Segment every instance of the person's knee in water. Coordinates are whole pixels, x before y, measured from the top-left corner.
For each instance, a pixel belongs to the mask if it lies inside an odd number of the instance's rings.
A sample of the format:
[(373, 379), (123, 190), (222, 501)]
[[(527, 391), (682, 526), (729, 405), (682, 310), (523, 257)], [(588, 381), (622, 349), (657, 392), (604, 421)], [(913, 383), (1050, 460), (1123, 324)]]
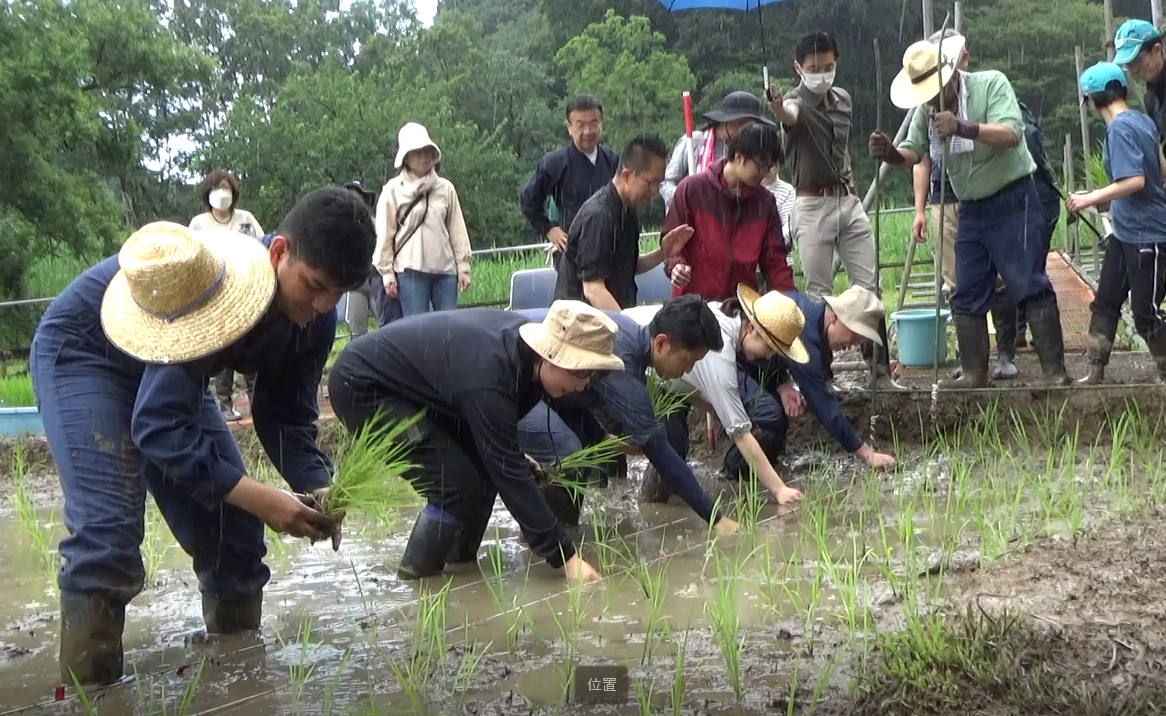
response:
[[(257, 240), (217, 231), (195, 232), (165, 221), (146, 225), (127, 240), (119, 253), (84, 272), (47, 309), (34, 337), (33, 381), (50, 448), (61, 474), (70, 533), (62, 542), (60, 663), (63, 680), (88, 686), (111, 683), (124, 673), (121, 640), (126, 605), (142, 588), (140, 541), (147, 486), (183, 549), (193, 555), (208, 631), (223, 632), (258, 628), (267, 569), (264, 565), (263, 523), (277, 532), (339, 542), (339, 521), (320, 512), (330, 481), (330, 463), (316, 443), (317, 389), (335, 334), (335, 305), (342, 294), (367, 277), (375, 232), (370, 219), (353, 210), (353, 199), (339, 188), (314, 190), (298, 202), (276, 231)], [(205, 381), (225, 367), (257, 375), (252, 413), (257, 433), (270, 459), (298, 496), (249, 478), (220, 412), (205, 391)], [(77, 390), (80, 381), (105, 388)]]

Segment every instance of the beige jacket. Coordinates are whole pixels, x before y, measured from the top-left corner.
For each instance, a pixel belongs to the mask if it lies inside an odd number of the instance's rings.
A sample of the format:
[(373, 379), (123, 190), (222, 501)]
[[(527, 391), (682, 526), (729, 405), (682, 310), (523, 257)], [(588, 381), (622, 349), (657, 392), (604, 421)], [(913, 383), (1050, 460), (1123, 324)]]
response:
[[(437, 175), (419, 179), (405, 170), (383, 186), (376, 213), (377, 242), (373, 262), (381, 275), (408, 270), (442, 274), (469, 273), (471, 247), (457, 193), (451, 182)], [(427, 196), (416, 203), (408, 216), (404, 217), (405, 226), (398, 226), (399, 217), (417, 195)]]

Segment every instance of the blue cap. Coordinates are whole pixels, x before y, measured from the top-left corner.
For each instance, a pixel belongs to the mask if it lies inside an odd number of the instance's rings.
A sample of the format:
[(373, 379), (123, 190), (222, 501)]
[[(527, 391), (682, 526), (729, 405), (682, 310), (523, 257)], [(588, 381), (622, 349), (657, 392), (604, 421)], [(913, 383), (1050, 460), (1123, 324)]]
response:
[(1126, 65), (1134, 61), (1140, 52), (1144, 43), (1156, 40), (1162, 37), (1161, 33), (1154, 25), (1147, 21), (1134, 19), (1127, 21), (1120, 26), (1115, 35), (1115, 57), (1113, 61), (1120, 65)]
[(1079, 79), (1079, 85), (1082, 95), (1088, 96), (1094, 94), (1103, 92), (1109, 83), (1116, 81), (1123, 87), (1127, 86), (1125, 74), (1121, 67), (1112, 62), (1100, 62), (1084, 70)]

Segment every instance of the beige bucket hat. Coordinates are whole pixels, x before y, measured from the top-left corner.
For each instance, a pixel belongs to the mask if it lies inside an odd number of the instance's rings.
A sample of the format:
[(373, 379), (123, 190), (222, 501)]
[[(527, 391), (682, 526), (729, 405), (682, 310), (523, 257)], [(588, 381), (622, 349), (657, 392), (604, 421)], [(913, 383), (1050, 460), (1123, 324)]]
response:
[(276, 276), (267, 251), (259, 241), (228, 231), (192, 232), (182, 225), (168, 222), (155, 222), (142, 227), (128, 238), (119, 252), (120, 269), (105, 291), (101, 307), (101, 322), (108, 339), (120, 350), (147, 363), (179, 363), (205, 357), (236, 341), (261, 320), (275, 296)]
[[(956, 69), (952, 63), (946, 60), (941, 64), (940, 60), (941, 54), (939, 45), (927, 40), (922, 40), (912, 44), (905, 50), (903, 58), (903, 67), (894, 79), (890, 91), (890, 96), (893, 104), (902, 109), (911, 109), (927, 102), (938, 95), (940, 91), (950, 80)], [(950, 37), (944, 41), (946, 54), (954, 49), (959, 42)]]
[(519, 327), (521, 337), (535, 352), (550, 363), (565, 370), (580, 371), (615, 371), (624, 369), (623, 360), (613, 354), (614, 338), (618, 331), (618, 325), (601, 311), (583, 302), (575, 300), (560, 300), (553, 302), (542, 323), (527, 323)]
[(763, 295), (744, 283), (737, 286), (737, 297), (746, 316), (765, 342), (778, 353), (800, 364), (809, 362), (809, 355), (799, 337), (805, 323), (805, 317), (801, 310), (792, 299), (777, 291), (771, 291)]
[(417, 123), (406, 123), (398, 132), (398, 150), (395, 160), (395, 168), (400, 169), (404, 162), (405, 156), (410, 152), (428, 147), (432, 147), (437, 152), (437, 161), (441, 160), (441, 150), (431, 139), (426, 128), (422, 125)]
[(871, 290), (858, 286), (852, 286), (837, 297), (823, 297), (824, 301), (847, 328), (856, 334), (870, 340), (881, 347), (883, 343), (879, 335), (879, 327), (885, 315), (885, 309), (878, 297)]

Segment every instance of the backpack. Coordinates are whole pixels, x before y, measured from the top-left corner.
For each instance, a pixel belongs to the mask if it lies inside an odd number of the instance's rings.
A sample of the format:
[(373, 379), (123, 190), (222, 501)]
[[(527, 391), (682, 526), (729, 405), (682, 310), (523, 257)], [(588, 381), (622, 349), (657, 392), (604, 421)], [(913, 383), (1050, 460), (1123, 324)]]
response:
[(1023, 102), (1018, 102), (1021, 111), (1026, 144), (1033, 159), (1037, 166), (1037, 173), (1054, 188), (1057, 186), (1056, 175), (1053, 171), (1044, 148), (1040, 129), (1035, 116)]

